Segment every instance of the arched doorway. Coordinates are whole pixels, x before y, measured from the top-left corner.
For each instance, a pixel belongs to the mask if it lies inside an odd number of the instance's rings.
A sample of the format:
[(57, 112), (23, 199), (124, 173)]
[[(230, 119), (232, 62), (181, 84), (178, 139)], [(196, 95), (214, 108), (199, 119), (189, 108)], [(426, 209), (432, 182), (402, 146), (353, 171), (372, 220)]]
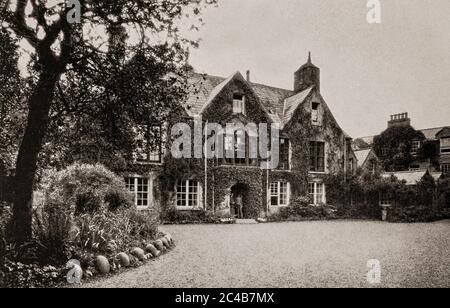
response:
[(242, 183), (238, 183), (231, 187), (230, 210), (231, 216), (240, 219), (248, 218), (248, 214), (247, 207), (249, 201), (248, 198), (248, 192), (249, 188), (248, 185)]

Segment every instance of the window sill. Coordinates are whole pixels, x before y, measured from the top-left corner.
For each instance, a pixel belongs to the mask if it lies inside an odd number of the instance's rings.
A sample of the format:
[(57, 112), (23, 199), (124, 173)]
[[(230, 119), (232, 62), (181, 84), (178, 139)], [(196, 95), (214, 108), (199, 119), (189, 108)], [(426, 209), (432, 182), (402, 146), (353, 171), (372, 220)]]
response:
[(270, 205), (270, 208), (277, 209), (282, 208), (286, 208), (290, 205)]
[(176, 207), (177, 211), (200, 211), (203, 209), (199, 207), (182, 207), (178, 206)]
[(260, 169), (260, 166), (256, 165), (258, 166), (246, 165), (237, 165), (225, 164), (221, 164), (223, 165), (219, 165), (219, 167), (228, 168), (241, 168), (256, 169)]
[(276, 172), (292, 172), (292, 169), (274, 169), (271, 171)]
[(325, 171), (326, 172), (320, 172), (310, 171), (307, 173), (314, 175), (325, 175), (329, 173)]
[(148, 162), (144, 161), (135, 161), (136, 164), (143, 165), (163, 165), (163, 163), (161, 162), (155, 162), (157, 161), (153, 162), (149, 161)]
[(142, 207), (144, 206), (138, 206), (136, 207), (138, 211), (147, 211), (151, 209), (150, 206)]

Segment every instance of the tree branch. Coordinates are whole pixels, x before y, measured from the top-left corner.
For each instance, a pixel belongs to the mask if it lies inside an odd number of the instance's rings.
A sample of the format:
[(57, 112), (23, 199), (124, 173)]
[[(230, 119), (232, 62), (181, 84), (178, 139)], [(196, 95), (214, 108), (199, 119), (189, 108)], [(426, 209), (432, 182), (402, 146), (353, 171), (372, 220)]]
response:
[(17, 4), (13, 19), (11, 26), (13, 30), (17, 35), (22, 37), (26, 39), (34, 48), (38, 48), (39, 42), (40, 42), (35, 32), (29, 27), (28, 27), (26, 23), (25, 10), (27, 4), (27, 0), (17, 0)]

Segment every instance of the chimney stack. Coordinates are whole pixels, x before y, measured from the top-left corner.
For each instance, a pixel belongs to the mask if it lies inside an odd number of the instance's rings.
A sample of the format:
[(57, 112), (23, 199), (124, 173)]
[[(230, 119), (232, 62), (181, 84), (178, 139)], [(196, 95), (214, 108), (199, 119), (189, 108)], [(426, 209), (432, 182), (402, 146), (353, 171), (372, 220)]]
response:
[(302, 66), (295, 72), (294, 77), (294, 92), (298, 93), (304, 91), (310, 87), (315, 86), (318, 91), (320, 91), (320, 69), (313, 64), (312, 61), (311, 52), (309, 52), (308, 57), (307, 63)]
[(393, 127), (402, 127), (411, 126), (411, 120), (408, 116), (408, 113), (401, 113), (399, 114), (395, 114), (390, 117), (391, 118), (389, 122), (388, 120), (388, 128)]
[(250, 77), (251, 73), (250, 70), (247, 70), (246, 73), (246, 78), (247, 82), (251, 82)]

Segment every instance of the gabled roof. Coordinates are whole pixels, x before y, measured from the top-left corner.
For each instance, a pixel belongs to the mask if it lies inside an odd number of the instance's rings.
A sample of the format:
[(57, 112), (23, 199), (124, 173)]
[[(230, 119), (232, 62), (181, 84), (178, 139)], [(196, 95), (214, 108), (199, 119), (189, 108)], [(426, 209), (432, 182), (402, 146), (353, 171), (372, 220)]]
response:
[(218, 85), (222, 83), (225, 79), (221, 77), (211, 76), (194, 73), (189, 76), (188, 80), (189, 88), (189, 94), (187, 100), (184, 102), (182, 104), (188, 115), (192, 117), (200, 114), (211, 93)]
[[(441, 132), (446, 130), (444, 129), (450, 129), (450, 127), (446, 126), (448, 127), (442, 127), (423, 129), (417, 130), (421, 132), (422, 132), (427, 140), (437, 140), (437, 135)], [(371, 147), (373, 146), (375, 136), (368, 136), (366, 137), (362, 137), (355, 139), (353, 143), (356, 148), (360, 148)]]
[(424, 134), (426, 139), (429, 140), (436, 140), (436, 136), (441, 130), (445, 128), (446, 127), (440, 127), (436, 128), (431, 128), (418, 130), (420, 131)]
[(305, 100), (309, 95), (313, 89), (315, 87), (311, 87), (290, 97), (285, 99), (284, 103), (283, 116), (282, 121), (283, 119), (283, 124), (287, 124), (291, 119), (295, 112), (298, 108)]
[(368, 158), (370, 154), (373, 150), (371, 149), (366, 149), (364, 150), (354, 151), (355, 155), (357, 159), (357, 163), (358, 167), (362, 167), (364, 165)]
[(436, 138), (449, 137), (450, 137), (450, 127), (445, 127), (443, 128), (436, 134)]
[(252, 90), (271, 120), (283, 126), (288, 123), (297, 109), (305, 100), (315, 87), (311, 87), (297, 94), (293, 91), (245, 81), (239, 71), (227, 78), (219, 77), (194, 73), (188, 78), (189, 88), (189, 94), (187, 99), (183, 106), (190, 117), (196, 116), (200, 115), (230, 82), (236, 78), (238, 78), (246, 82)]
[(434, 179), (437, 182), (442, 179), (444, 174), (441, 172), (432, 172), (431, 175)]
[(238, 77), (242, 77), (238, 71), (231, 76), (223, 81), (212, 90), (209, 95), (205, 103), (200, 111), (201, 114), (212, 102), (216, 97), (216, 96), (220, 94), (223, 89), (235, 78)]
[(428, 170), (424, 170), (422, 171), (415, 171), (395, 172), (387, 172), (382, 174), (383, 179), (384, 178), (389, 178), (393, 176), (397, 178), (400, 181), (405, 181), (407, 186), (408, 185), (417, 185), (426, 175), (430, 175)]

